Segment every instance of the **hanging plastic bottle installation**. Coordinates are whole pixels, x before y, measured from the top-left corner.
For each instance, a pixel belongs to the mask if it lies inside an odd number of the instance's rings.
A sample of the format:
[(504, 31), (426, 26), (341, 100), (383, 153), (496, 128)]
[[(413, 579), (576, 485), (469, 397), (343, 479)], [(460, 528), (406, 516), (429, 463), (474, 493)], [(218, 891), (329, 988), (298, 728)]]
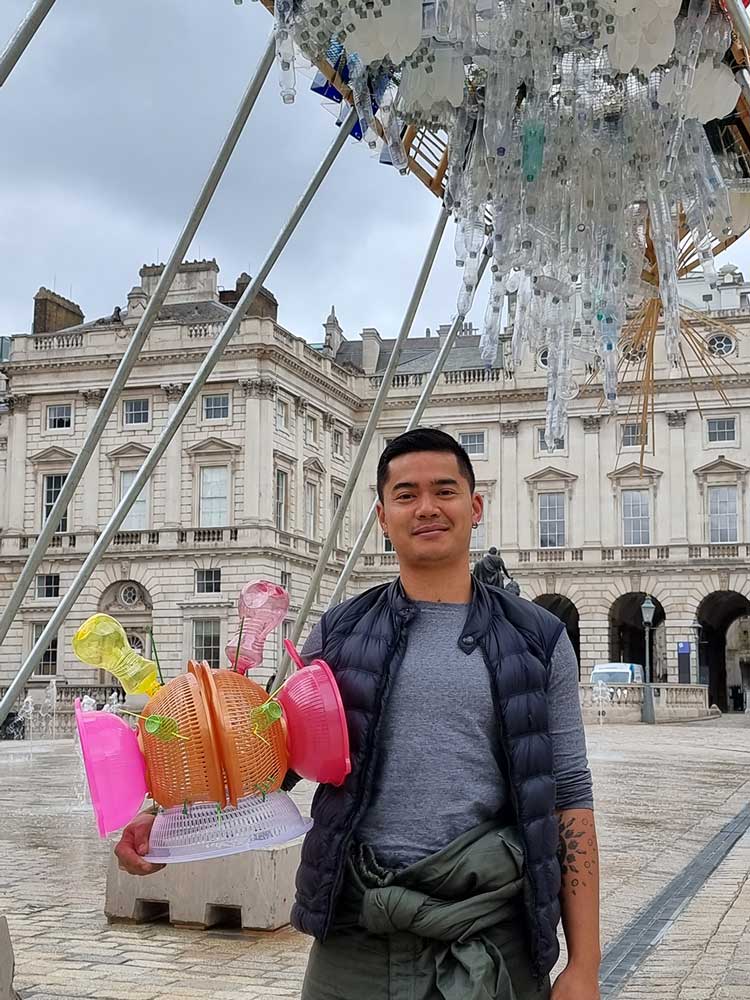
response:
[(517, 288), (512, 347), (503, 364), (509, 372), (532, 350), (548, 348), (548, 442), (564, 430), (568, 401), (575, 393), (570, 364), (583, 360), (600, 370), (609, 408), (616, 407), (619, 343), (625, 312), (654, 292), (642, 282), (645, 249), (650, 239), (658, 265), (667, 357), (676, 368), (681, 362), (677, 291), (678, 219), (684, 219), (710, 285), (717, 281), (711, 246), (732, 231), (732, 210), (747, 221), (750, 182), (746, 164), (712, 151), (702, 124), (732, 113), (740, 92), (727, 60), (732, 26), (720, 8), (702, 0), (486, 0), (280, 0), (276, 4), (276, 28), (284, 101), (294, 99), (294, 43), (312, 60), (335, 54), (337, 70), (352, 86), (366, 144), (383, 150), (383, 158), (403, 171), (407, 163), (400, 136), (404, 123), (423, 125), (450, 135), (446, 201), (456, 218), (456, 259), (463, 271), (458, 309), (471, 306), (488, 220), (492, 219), (492, 283), (481, 346), (486, 366), (496, 363), (506, 289)]

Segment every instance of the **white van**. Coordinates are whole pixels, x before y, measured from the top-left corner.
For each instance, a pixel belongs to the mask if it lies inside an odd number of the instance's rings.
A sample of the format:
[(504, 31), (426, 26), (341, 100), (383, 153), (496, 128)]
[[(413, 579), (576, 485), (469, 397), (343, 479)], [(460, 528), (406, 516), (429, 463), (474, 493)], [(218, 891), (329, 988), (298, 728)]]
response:
[(644, 671), (642, 666), (637, 664), (619, 663), (610, 663), (596, 664), (592, 671), (590, 684), (602, 683), (609, 685), (644, 684)]

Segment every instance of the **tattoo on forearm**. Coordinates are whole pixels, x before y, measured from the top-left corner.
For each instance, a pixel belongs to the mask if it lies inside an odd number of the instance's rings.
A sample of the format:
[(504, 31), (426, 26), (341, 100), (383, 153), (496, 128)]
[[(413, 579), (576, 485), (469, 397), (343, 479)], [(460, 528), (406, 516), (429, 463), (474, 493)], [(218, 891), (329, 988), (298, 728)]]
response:
[(565, 818), (560, 815), (559, 822), (560, 846), (559, 851), (563, 888), (570, 887), (572, 894), (576, 895), (577, 889), (585, 887), (598, 863), (596, 838), (594, 831), (593, 821), (586, 818)]

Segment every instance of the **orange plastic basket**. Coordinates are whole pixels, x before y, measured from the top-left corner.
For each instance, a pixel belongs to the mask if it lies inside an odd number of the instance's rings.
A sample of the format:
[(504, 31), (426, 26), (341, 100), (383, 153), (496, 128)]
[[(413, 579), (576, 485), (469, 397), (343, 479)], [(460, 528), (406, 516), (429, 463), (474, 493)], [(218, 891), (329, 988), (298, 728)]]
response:
[(224, 669), (213, 671), (205, 664), (197, 665), (191, 664), (189, 669), (200, 677), (205, 699), (211, 710), (227, 782), (229, 800), (235, 806), (238, 799), (253, 794), (266, 794), (280, 787), (288, 767), (285, 731), (281, 719), (261, 732), (251, 720), (251, 711), (268, 700), (268, 695), (260, 685), (236, 672)]
[(144, 721), (139, 722), (142, 745), (146, 760), (148, 785), (155, 801), (166, 808), (197, 802), (215, 802), (223, 806), (226, 802), (225, 783), (211, 716), (204, 702), (201, 685), (193, 673), (186, 673), (175, 678), (159, 690), (149, 701), (142, 713), (144, 718), (153, 715), (161, 715), (176, 721), (179, 734), (187, 739), (176, 738), (166, 741), (148, 733)]

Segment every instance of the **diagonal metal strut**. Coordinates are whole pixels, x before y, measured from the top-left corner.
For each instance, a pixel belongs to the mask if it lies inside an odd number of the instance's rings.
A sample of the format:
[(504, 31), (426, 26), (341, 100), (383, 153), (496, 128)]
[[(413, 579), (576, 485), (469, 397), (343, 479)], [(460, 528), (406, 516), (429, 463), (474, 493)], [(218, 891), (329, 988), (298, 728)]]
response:
[(83, 564), (0, 703), (0, 724), (3, 720), (41, 659), (46, 647), (57, 632), (103, 556), (112, 538), (118, 530), (196, 399), (206, 381), (241, 322), (247, 310), (284, 249), (340, 152), (357, 120), (357, 113), (353, 109), (338, 131), (335, 139), (313, 176), (254, 278), (246, 289), (203, 362), (128, 490), (121, 500)]
[(0, 87), (4, 84), (12, 71), (54, 4), (56, 0), (35, 0), (34, 4), (11, 39), (0, 57)]
[(109, 419), (117, 404), (120, 394), (136, 363), (181, 264), (186, 255), (232, 155), (275, 58), (275, 42), (271, 35), (252, 79), (243, 97), (232, 124), (190, 216), (165, 266), (157, 286), (133, 335), (95, 417), (93, 425), (73, 463), (51, 512), (44, 524), (0, 619), (0, 645), (5, 639), (29, 587), (90, 460), (93, 453), (105, 430)]

